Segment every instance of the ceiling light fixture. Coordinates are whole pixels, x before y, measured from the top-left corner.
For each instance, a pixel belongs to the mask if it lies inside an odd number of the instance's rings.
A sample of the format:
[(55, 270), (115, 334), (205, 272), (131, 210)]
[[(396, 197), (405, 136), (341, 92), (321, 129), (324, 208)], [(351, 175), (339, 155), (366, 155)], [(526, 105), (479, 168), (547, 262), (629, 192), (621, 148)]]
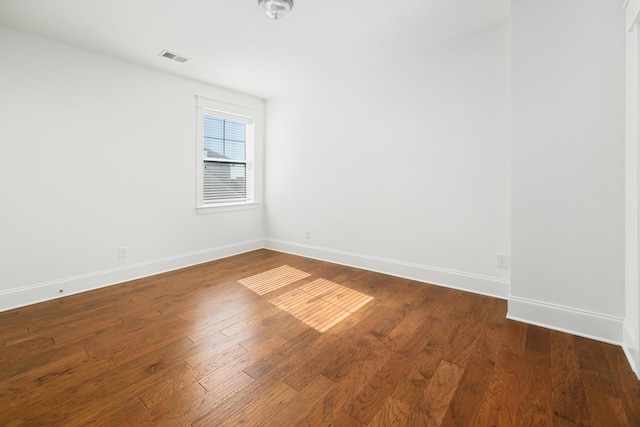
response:
[(258, 4), (264, 13), (271, 18), (276, 19), (280, 19), (290, 12), (293, 6), (293, 0), (258, 0)]

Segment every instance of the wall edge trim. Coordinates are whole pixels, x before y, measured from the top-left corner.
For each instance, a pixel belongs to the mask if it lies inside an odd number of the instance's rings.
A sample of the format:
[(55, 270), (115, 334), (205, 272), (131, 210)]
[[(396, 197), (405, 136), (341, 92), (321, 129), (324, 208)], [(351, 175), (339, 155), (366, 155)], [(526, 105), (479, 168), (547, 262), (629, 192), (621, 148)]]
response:
[(510, 296), (508, 300), (508, 307), (507, 318), (513, 320), (538, 326), (616, 345), (622, 345), (623, 319), (616, 317), (581, 310), (518, 297)]
[[(247, 241), (200, 250), (119, 267), (59, 279), (7, 290), (0, 292), (0, 312), (60, 298), (158, 274), (164, 273), (244, 253), (263, 248), (263, 239), (255, 239)], [(58, 291), (64, 289), (63, 294)]]
[(445, 287), (503, 299), (508, 299), (510, 284), (509, 280), (446, 269), (363, 254), (281, 240), (264, 238), (265, 249), (306, 257), (371, 271)]
[(622, 347), (625, 354), (636, 376), (640, 379), (640, 345), (634, 335), (633, 331), (633, 327), (625, 320), (623, 326), (623, 342)]

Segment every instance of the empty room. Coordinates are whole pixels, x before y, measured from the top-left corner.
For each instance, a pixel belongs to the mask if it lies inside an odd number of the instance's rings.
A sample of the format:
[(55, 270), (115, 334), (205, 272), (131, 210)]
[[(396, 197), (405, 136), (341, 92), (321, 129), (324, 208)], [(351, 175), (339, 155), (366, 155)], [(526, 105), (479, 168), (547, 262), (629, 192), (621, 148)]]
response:
[(640, 266), (639, 211), (640, 0), (191, 0), (0, 0), (0, 224), (0, 426), (607, 426), (640, 426)]

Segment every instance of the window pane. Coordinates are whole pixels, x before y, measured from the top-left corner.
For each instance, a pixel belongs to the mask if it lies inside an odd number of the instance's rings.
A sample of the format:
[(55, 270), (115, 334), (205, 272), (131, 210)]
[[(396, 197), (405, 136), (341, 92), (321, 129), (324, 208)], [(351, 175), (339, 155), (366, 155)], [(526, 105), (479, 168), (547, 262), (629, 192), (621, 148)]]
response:
[(219, 118), (205, 115), (204, 118), (204, 145), (205, 157), (212, 158), (224, 158), (224, 120)]
[(224, 154), (224, 147), (223, 140), (213, 139), (205, 137), (204, 143), (204, 147), (205, 157), (210, 158), (225, 158)]
[(224, 201), (222, 200), (235, 200), (246, 199), (246, 164), (204, 162), (204, 203)]
[(242, 123), (225, 120), (225, 140), (240, 141), (244, 143), (245, 139), (245, 124)]
[(204, 115), (204, 152), (206, 158), (218, 158), (236, 160), (245, 160), (246, 153), (245, 148), (245, 124), (224, 119), (217, 117)]
[(225, 156), (230, 159), (237, 160), (245, 160), (245, 146), (244, 142), (226, 141), (225, 146)]
[(216, 117), (204, 115), (204, 131), (205, 137), (215, 138), (220, 139), (224, 139), (224, 119)]

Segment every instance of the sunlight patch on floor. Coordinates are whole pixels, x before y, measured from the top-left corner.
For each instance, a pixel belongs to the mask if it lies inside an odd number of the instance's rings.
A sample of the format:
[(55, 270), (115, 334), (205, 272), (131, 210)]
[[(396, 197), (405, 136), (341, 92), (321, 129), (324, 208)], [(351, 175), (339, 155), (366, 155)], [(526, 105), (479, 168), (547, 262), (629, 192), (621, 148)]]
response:
[(269, 301), (273, 304), (297, 318), (320, 332), (324, 332), (341, 321), (373, 299), (373, 297), (367, 295), (329, 281), (325, 279), (319, 279)]
[(304, 278), (310, 276), (310, 274), (286, 265), (279, 267), (241, 280), (237, 281), (244, 286), (260, 295), (268, 293)]

